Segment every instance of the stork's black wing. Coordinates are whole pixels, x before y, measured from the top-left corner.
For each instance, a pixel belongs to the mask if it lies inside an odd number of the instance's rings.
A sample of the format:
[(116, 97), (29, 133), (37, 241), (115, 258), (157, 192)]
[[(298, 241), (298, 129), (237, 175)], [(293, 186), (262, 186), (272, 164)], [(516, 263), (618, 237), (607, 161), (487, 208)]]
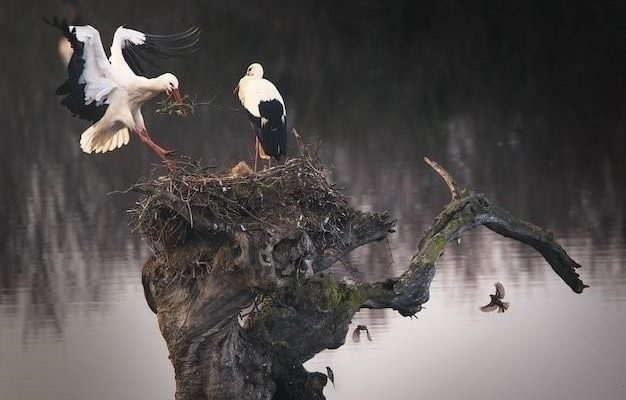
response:
[(285, 156), (287, 151), (287, 138), (285, 113), (283, 104), (277, 99), (259, 102), (260, 124), (260, 134), (259, 139), (266, 153), (278, 160)]
[(114, 38), (113, 43), (120, 46), (124, 60), (135, 74), (145, 76), (149, 67), (160, 69), (157, 62), (163, 59), (185, 56), (198, 50), (198, 45), (200, 33), (199, 28), (195, 27), (190, 28), (186, 31), (175, 34), (165, 35), (149, 34), (126, 28), (120, 27), (116, 32)]
[[(108, 83), (97, 82), (99, 86), (104, 87), (102, 98), (97, 100), (90, 97), (87, 93), (88, 86), (92, 80), (84, 76), (86, 69), (88, 69), (85, 54), (85, 49), (86, 43), (78, 39), (76, 32), (76, 27), (70, 28), (65, 20), (60, 21), (56, 16), (52, 20), (44, 19), (46, 23), (60, 30), (63, 35), (70, 43), (73, 50), (73, 54), (67, 67), (68, 79), (54, 92), (60, 96), (64, 96), (60, 102), (71, 111), (72, 115), (93, 122), (100, 120), (106, 111), (108, 105), (106, 102), (106, 96), (112, 89)], [(105, 81), (109, 79), (106, 73), (99, 72), (92, 75), (97, 76), (96, 80)], [(88, 27), (90, 32), (93, 30), (97, 33), (94, 28)], [(93, 52), (99, 56), (103, 55), (99, 52)], [(96, 65), (92, 69), (99, 69)], [(101, 43), (98, 43), (101, 49)]]

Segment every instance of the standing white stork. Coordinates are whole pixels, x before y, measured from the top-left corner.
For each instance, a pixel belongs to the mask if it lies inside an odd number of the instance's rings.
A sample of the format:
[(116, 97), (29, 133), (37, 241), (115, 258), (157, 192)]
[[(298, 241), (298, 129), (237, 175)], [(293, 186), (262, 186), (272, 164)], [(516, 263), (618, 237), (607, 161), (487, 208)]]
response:
[(282, 96), (273, 83), (263, 78), (263, 67), (258, 63), (253, 63), (248, 68), (245, 76), (241, 78), (233, 93), (238, 95), (239, 100), (247, 112), (256, 136), (255, 149), (255, 159), (254, 170), (256, 171), (258, 158), (266, 159), (271, 166), (271, 156), (279, 161), (287, 152), (286, 111)]
[(70, 26), (65, 22), (54, 18), (49, 24), (59, 29), (71, 44), (73, 53), (67, 68), (69, 79), (55, 91), (57, 95), (64, 96), (60, 103), (70, 110), (72, 114), (93, 123), (81, 136), (80, 143), (81, 149), (87, 153), (102, 153), (114, 150), (128, 143), (130, 139), (130, 131), (135, 132), (143, 143), (163, 159), (174, 153), (160, 147), (149, 137), (141, 111), (142, 104), (159, 94), (164, 92), (175, 100), (181, 102), (178, 79), (170, 72), (151, 79), (137, 75), (145, 73), (142, 62), (154, 64), (147, 56), (151, 55), (163, 58), (185, 54), (194, 51), (198, 40), (199, 31), (196, 27), (175, 35), (152, 35), (121, 27), (116, 30), (111, 47), (111, 57), (107, 59), (98, 31), (91, 26)]

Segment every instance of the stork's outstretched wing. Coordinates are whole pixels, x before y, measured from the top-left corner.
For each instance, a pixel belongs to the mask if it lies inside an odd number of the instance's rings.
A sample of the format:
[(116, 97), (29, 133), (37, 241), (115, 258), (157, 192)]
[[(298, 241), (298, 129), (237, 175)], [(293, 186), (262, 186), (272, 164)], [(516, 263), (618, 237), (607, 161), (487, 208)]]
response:
[(60, 102), (71, 111), (73, 115), (89, 121), (95, 122), (102, 118), (108, 105), (108, 97), (117, 87), (112, 69), (103, 48), (99, 33), (96, 29), (88, 25), (84, 26), (69, 26), (65, 20), (60, 21), (55, 17), (51, 21), (46, 19), (45, 22), (59, 29), (72, 46), (73, 53), (67, 68), (68, 78), (56, 91), (56, 95), (65, 96)]
[(110, 61), (114, 68), (129, 68), (134, 74), (144, 76), (146, 75), (146, 69), (147, 65), (158, 68), (156, 60), (187, 55), (198, 50), (198, 44), (200, 32), (199, 28), (193, 27), (183, 32), (177, 34), (165, 35), (150, 34), (122, 27), (119, 27), (115, 32), (111, 49), (111, 56)]

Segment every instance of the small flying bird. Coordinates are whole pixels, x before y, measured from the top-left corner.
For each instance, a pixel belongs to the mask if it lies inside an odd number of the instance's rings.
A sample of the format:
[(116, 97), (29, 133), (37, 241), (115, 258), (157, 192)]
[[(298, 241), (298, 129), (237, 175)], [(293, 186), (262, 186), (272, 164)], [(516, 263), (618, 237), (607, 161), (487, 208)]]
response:
[(484, 312), (491, 312), (496, 310), (500, 313), (506, 311), (509, 307), (509, 303), (501, 301), (505, 295), (505, 291), (503, 285), (497, 281), (495, 284), (496, 293), (490, 295), (491, 300), (490, 303), (484, 306), (480, 307), (480, 310)]
[(248, 68), (246, 74), (240, 80), (232, 93), (237, 95), (242, 105), (246, 110), (256, 136), (255, 147), (255, 157), (254, 170), (256, 173), (258, 157), (268, 161), (268, 166), (271, 166), (271, 156), (278, 161), (286, 154), (287, 148), (286, 115), (285, 105), (281, 95), (273, 83), (263, 78), (264, 70), (260, 63), (253, 63)]
[(358, 325), (353, 332), (352, 337), (353, 342), (359, 342), (360, 340), (360, 332), (364, 330), (366, 333), (368, 341), (372, 341), (372, 338), (368, 329), (365, 325)]
[(129, 143), (131, 131), (136, 133), (141, 141), (164, 160), (175, 152), (162, 148), (151, 139), (145, 125), (141, 110), (142, 104), (161, 93), (165, 93), (176, 101), (182, 103), (178, 79), (172, 73), (166, 73), (154, 78), (145, 78), (145, 63), (156, 66), (151, 57), (165, 58), (173, 56), (180, 56), (195, 51), (199, 36), (199, 31), (196, 27), (174, 35), (153, 35), (122, 27), (116, 29), (111, 48), (111, 57), (107, 59), (98, 31), (90, 25), (78, 26), (69, 26), (65, 20), (60, 21), (55, 17), (52, 21), (44, 20), (49, 24), (59, 29), (71, 45), (73, 51), (67, 68), (68, 80), (56, 90), (56, 95), (63, 96), (60, 103), (68, 108), (73, 115), (93, 123), (81, 136), (80, 143), (81, 149), (87, 153), (102, 153), (114, 150)]
[(334, 378), (334, 373), (332, 369), (328, 366), (326, 368), (328, 378), (331, 382), (333, 385), (333, 387), (335, 387)]

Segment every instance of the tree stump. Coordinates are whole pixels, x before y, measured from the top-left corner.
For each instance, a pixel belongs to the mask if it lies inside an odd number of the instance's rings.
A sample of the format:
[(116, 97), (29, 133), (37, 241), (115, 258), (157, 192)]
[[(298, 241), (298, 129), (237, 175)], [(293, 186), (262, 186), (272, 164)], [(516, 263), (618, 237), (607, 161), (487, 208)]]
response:
[(483, 225), (497, 233), (525, 243), (536, 249), (570, 288), (580, 294), (585, 287), (575, 270), (578, 266), (555, 241), (552, 234), (520, 219), (488, 201), (483, 195), (467, 190), (459, 190), (451, 176), (435, 162), (425, 159), (449, 186), (452, 198), (420, 241), (407, 269), (401, 276), (374, 283), (352, 283), (327, 273), (328, 269), (357, 247), (386, 238), (394, 229), (396, 221), (385, 213), (366, 213), (353, 209), (342, 194), (329, 182), (319, 161), (304, 155), (254, 175), (243, 162), (223, 174), (215, 174), (192, 163), (180, 162), (165, 176), (139, 183), (132, 188), (141, 194), (136, 208), (131, 210), (136, 226), (155, 253), (143, 267), (142, 279), (147, 302), (156, 315), (175, 370), (177, 400), (224, 399), (322, 399), (327, 375), (305, 371), (303, 363), (322, 350), (340, 347), (344, 343), (352, 316), (361, 308), (392, 308), (404, 316), (413, 316), (429, 298), (429, 287), (435, 272), (435, 262), (443, 253), (446, 244), (477, 225)]

